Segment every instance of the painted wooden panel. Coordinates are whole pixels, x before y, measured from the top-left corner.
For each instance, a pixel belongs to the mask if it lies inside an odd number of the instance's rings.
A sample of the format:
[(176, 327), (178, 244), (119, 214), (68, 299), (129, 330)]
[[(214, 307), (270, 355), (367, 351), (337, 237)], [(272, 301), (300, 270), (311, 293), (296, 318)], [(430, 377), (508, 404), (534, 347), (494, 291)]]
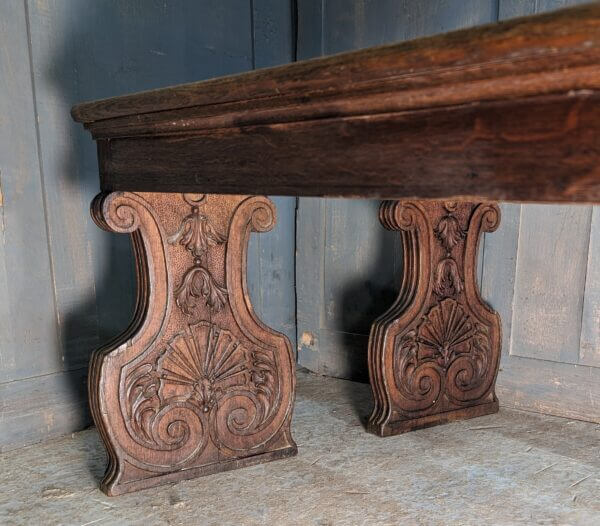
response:
[[(503, 321), (503, 353), (498, 382), (498, 395), (504, 405), (600, 421), (597, 403), (600, 393), (597, 370), (589, 366), (598, 366), (598, 341), (594, 336), (598, 331), (594, 312), (600, 310), (598, 284), (594, 278), (600, 264), (594, 256), (594, 240), (598, 236), (594, 208), (586, 206), (503, 205), (503, 220), (499, 231), (486, 237), (484, 274), (482, 288), (483, 295), (501, 314)], [(574, 0), (499, 0), (499, 18), (503, 19), (546, 11), (585, 2)]]
[(23, 2), (15, 0), (0, 2), (0, 239), (0, 383), (28, 376), (35, 376), (62, 369), (62, 363), (54, 351), (57, 347), (56, 316), (48, 250), (48, 240), (44, 218), (43, 191), (40, 177), (35, 118), (26, 26), (26, 14)]
[[(397, 293), (402, 259), (399, 236), (382, 228), (378, 220), (378, 201), (321, 199), (300, 198), (297, 229), (297, 311), (299, 364), (319, 373), (366, 381), (368, 376), (366, 361), (368, 335), (371, 322), (390, 306)], [(298, 1), (298, 58), (302, 59), (422, 36), (488, 22), (495, 19), (497, 7), (495, 0), (469, 0), (464, 2), (407, 0), (399, 2), (394, 0), (366, 1), (325, 0), (321, 2)]]
[[(77, 429), (89, 423), (85, 387), (88, 357), (93, 349), (128, 325), (133, 306), (134, 276), (128, 237), (104, 233), (91, 222), (88, 205), (99, 189), (94, 142), (82, 128), (71, 121), (69, 110), (75, 102), (229, 74), (292, 60), (294, 47), (291, 3), (272, 0), (205, 0), (9, 0), (0, 3), (0, 184), (2, 188), (0, 262), (0, 449), (12, 448)], [(294, 267), (295, 199), (278, 199), (279, 223), (274, 231), (252, 240), (255, 257), (249, 277), (258, 313), (271, 325), (295, 336)]]
[(590, 227), (590, 237), (587, 262), (587, 269), (585, 283), (585, 293), (583, 299), (583, 305), (579, 364), (600, 368), (600, 207), (594, 206), (592, 210), (592, 215)]
[(517, 255), (515, 289), (513, 301), (513, 329), (510, 354), (526, 357), (572, 363), (578, 363), (581, 326), (591, 212), (591, 206), (564, 206), (528, 205), (521, 208), (519, 247)]

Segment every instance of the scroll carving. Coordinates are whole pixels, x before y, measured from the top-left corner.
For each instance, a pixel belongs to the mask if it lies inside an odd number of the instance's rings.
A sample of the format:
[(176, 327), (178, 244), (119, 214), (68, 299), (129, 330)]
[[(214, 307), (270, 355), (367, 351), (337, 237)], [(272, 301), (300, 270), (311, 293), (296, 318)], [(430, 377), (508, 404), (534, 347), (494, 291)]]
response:
[(490, 232), (496, 229), (500, 219), (498, 206), (486, 203), (400, 202), (389, 201), (382, 204), (380, 216), (383, 226), (402, 231), (405, 263), (402, 289), (396, 302), (372, 327), (369, 345), (369, 365), (375, 404), (369, 423), (370, 430), (381, 435), (394, 434), (455, 419), (470, 417), (497, 411), (498, 406), (494, 391), (501, 344), (499, 316), (480, 299), (475, 274), (478, 239), (482, 231)]
[(101, 488), (111, 496), (183, 478), (188, 478), (296, 454), (296, 448), (289, 431), (295, 384), (291, 346), (286, 337), (264, 326), (255, 316), (246, 291), (245, 253), (250, 232), (268, 230), (275, 223), (274, 206), (264, 197), (125, 193), (99, 195), (92, 205), (92, 215), (102, 228), (132, 234), (138, 270), (138, 304), (132, 325), (119, 340), (94, 354), (89, 377), (90, 401), (94, 418), (109, 453), (109, 466)]

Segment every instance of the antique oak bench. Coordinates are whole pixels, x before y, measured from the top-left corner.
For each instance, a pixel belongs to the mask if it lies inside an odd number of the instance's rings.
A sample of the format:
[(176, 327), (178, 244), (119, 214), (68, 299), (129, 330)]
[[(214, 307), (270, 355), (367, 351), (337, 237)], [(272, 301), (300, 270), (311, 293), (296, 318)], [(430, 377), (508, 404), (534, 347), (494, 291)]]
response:
[(369, 344), (369, 370), (375, 405), (368, 426), (376, 434), (389, 435), (448, 421), (491, 413), (499, 409), (494, 390), (501, 345), (500, 317), (480, 299), (475, 273), (479, 234), (495, 230), (501, 218), (495, 201), (600, 203), (600, 8), (597, 4), (421, 39), (217, 79), (77, 105), (71, 110), (75, 120), (83, 123), (97, 141), (101, 192), (92, 203), (92, 215), (101, 228), (131, 235), (137, 267), (138, 293), (134, 317), (126, 332), (92, 355), (89, 378), (89, 394), (93, 417), (110, 456), (102, 490), (113, 495), (293, 455), (297, 450), (290, 431), (295, 385), (293, 349), (286, 337), (261, 323), (253, 311), (246, 284), (246, 250), (250, 232), (266, 232), (276, 223), (273, 203), (263, 195), (360, 197), (385, 199), (379, 211), (383, 227), (401, 232), (404, 251), (403, 283), (396, 302), (372, 326)]

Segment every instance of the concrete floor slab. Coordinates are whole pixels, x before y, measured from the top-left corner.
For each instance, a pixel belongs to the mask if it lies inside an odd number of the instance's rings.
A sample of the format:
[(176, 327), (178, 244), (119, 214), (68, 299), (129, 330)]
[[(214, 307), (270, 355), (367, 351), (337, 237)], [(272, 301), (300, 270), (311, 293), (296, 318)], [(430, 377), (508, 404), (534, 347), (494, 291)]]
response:
[(201, 525), (402, 525), (563, 524), (600, 525), (600, 425), (504, 409), (498, 414), (382, 439), (366, 433), (360, 421), (370, 411), (370, 386), (300, 372), (293, 430), (300, 451), (297, 457), (157, 488), (115, 498), (107, 498), (97, 489), (105, 464), (105, 453), (94, 428), (60, 439), (0, 455), (0, 525), (139, 525), (172, 524)]

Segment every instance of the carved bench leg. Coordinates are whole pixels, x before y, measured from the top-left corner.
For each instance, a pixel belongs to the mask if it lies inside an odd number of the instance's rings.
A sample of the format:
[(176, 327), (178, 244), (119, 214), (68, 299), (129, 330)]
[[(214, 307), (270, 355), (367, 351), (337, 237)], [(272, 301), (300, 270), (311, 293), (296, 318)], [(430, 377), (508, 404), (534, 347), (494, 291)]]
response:
[(172, 482), (294, 455), (298, 451), (289, 431), (296, 383), (290, 340), (262, 324), (254, 315), (246, 285), (246, 252), (250, 231), (265, 232), (275, 224), (275, 206), (265, 197), (115, 192), (97, 196), (92, 205), (92, 215), (99, 226), (108, 230), (132, 235), (138, 278), (137, 308), (129, 329), (115, 341), (94, 353), (90, 367), (89, 390), (93, 417), (109, 454), (109, 464), (101, 488), (110, 496)]
[(501, 347), (501, 328), (499, 315), (481, 300), (476, 280), (477, 254), (480, 232), (493, 232), (501, 221), (498, 206), (489, 203), (419, 202), (386, 201), (381, 204), (380, 221), (388, 229), (401, 231), (404, 253), (403, 283), (395, 304), (372, 325), (369, 343), (369, 371), (375, 402), (368, 429), (382, 437), (460, 419), (464, 419), (497, 412), (498, 402), (494, 392)]

